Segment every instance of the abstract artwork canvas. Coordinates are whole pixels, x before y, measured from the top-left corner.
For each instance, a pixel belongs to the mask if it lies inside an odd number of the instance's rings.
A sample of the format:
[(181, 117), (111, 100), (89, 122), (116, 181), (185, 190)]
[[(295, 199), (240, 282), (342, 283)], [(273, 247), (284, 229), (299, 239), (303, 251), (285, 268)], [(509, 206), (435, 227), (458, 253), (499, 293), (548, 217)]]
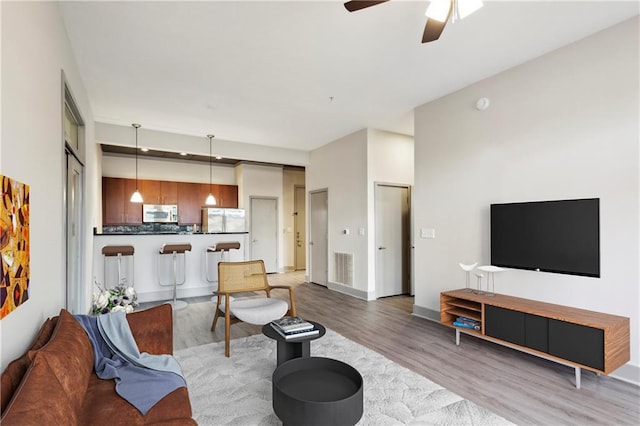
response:
[(29, 186), (6, 176), (0, 174), (1, 189), (0, 212), (0, 319), (5, 317), (28, 299), (30, 250), (29, 243)]

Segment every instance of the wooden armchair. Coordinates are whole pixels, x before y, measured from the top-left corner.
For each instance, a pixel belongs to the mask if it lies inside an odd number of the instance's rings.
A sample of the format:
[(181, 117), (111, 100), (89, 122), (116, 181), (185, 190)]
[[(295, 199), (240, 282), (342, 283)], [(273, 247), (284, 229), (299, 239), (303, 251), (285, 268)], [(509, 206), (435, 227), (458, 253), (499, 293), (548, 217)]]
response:
[[(218, 289), (214, 294), (218, 295), (216, 304), (215, 313), (211, 328), (213, 332), (219, 317), (224, 316), (225, 322), (225, 356), (230, 357), (230, 325), (237, 322), (245, 322), (260, 325), (266, 324), (285, 315), (296, 316), (296, 309), (293, 288), (286, 286), (272, 286), (268, 283), (263, 260), (258, 260), (239, 262), (218, 262)], [(287, 289), (289, 293), (289, 304), (284, 300), (271, 297), (271, 289)], [(266, 297), (257, 298), (253, 297), (239, 298), (229, 297), (233, 294), (262, 291), (266, 292)]]

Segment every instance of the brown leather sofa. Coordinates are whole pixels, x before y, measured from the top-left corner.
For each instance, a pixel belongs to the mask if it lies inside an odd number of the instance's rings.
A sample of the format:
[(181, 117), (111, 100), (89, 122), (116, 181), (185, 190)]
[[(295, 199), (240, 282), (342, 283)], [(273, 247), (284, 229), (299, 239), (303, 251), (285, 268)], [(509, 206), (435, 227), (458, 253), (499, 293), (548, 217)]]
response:
[[(2, 415), (0, 421), (1, 425), (147, 425), (151, 424), (172, 425), (197, 425), (193, 418), (187, 388), (181, 387), (167, 395), (143, 416), (137, 409), (116, 393), (114, 380), (101, 380), (95, 375), (92, 345), (84, 329), (69, 312), (63, 309), (59, 316), (46, 320), (29, 350), (21, 357), (11, 362), (2, 374), (0, 391)], [(140, 351), (152, 354), (173, 354), (172, 308), (166, 304), (126, 315), (127, 320)]]

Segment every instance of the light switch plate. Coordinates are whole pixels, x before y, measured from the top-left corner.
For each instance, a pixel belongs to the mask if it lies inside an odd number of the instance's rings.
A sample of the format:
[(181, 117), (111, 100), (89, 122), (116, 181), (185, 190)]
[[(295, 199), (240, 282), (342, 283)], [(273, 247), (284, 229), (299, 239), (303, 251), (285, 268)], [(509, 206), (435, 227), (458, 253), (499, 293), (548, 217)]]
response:
[(420, 236), (421, 238), (430, 239), (434, 239), (435, 237), (435, 229), (431, 228), (421, 228)]

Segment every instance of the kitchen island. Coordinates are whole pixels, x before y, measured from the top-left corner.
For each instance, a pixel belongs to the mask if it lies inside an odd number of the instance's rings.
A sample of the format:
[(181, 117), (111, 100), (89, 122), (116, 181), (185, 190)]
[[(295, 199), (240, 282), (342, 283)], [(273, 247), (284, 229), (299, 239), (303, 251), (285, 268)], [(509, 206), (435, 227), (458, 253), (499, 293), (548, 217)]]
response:
[[(222, 242), (240, 242), (240, 249), (224, 252), (224, 261), (244, 261), (247, 257), (248, 232), (239, 232), (235, 233), (128, 233), (94, 234), (93, 278), (103, 287), (113, 287), (117, 281), (117, 258), (112, 257), (107, 260), (107, 274), (105, 283), (105, 257), (102, 253), (103, 246), (122, 246), (129, 245), (134, 247), (134, 268), (129, 267), (130, 262), (124, 256), (122, 264), (123, 275), (133, 276), (133, 283), (127, 281), (127, 285), (133, 285), (138, 295), (138, 302), (148, 302), (170, 300), (173, 296), (173, 285), (172, 280), (173, 268), (172, 255), (159, 255), (159, 251), (163, 244), (181, 244), (190, 243), (192, 247), (191, 251), (187, 252), (184, 261), (178, 256), (177, 268), (178, 282), (184, 276), (184, 284), (177, 286), (177, 298), (182, 298), (209, 295), (217, 288), (217, 264), (221, 259), (221, 252), (207, 253), (207, 248)], [(96, 285), (91, 291), (97, 291)]]

